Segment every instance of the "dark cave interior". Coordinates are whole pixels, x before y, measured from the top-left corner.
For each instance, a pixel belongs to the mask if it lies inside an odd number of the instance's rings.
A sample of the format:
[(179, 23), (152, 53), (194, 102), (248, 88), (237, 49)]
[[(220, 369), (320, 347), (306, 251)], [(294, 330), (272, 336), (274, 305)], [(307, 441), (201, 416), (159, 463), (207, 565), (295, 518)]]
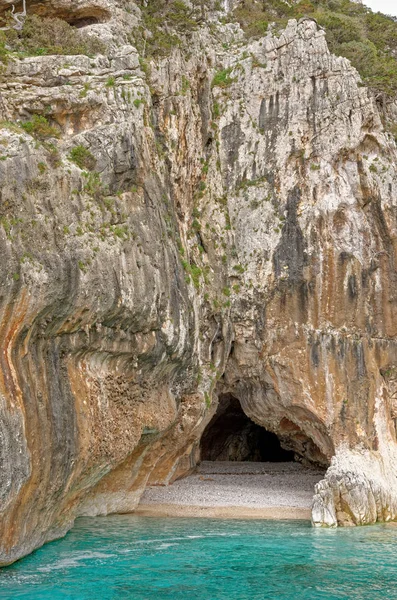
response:
[(294, 461), (294, 452), (283, 449), (276, 434), (267, 430), (253, 422), (244, 412), (238, 399), (230, 395), (220, 396), (219, 405), (217, 411), (205, 430), (201, 439), (201, 460), (210, 461), (240, 461), (263, 462), (285, 462)]

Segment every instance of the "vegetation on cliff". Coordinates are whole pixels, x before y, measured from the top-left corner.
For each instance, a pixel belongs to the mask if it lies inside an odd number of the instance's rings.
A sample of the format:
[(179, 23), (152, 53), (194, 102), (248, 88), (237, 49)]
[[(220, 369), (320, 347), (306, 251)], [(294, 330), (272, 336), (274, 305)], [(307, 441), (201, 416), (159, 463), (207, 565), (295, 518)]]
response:
[(140, 6), (142, 13), (142, 27), (133, 33), (134, 39), (141, 53), (147, 57), (162, 56), (169, 54), (172, 49), (182, 44), (182, 36), (192, 30), (197, 29), (202, 15), (202, 3), (196, 2), (191, 7), (187, 6), (183, 0), (174, 0), (170, 3), (165, 0), (154, 0), (149, 3), (141, 1)]
[[(351, 0), (301, 0), (290, 4), (282, 0), (243, 0), (226, 19), (237, 20), (249, 37), (259, 37), (265, 35), (271, 22), (282, 28), (292, 17), (297, 19), (307, 16), (316, 20), (325, 30), (330, 49), (333, 53), (348, 58), (361, 74), (365, 83), (376, 92), (394, 94), (397, 90), (397, 19), (380, 13), (374, 13), (368, 8)], [(182, 46), (185, 35), (198, 27), (205, 19), (209, 4), (196, 0), (189, 6), (182, 0), (154, 0), (140, 3), (142, 14), (142, 26), (133, 32), (132, 36), (141, 54), (147, 58), (168, 55), (174, 47)], [(105, 51), (105, 45), (98, 39), (73, 27), (65, 21), (57, 18), (43, 18), (29, 13), (21, 32), (11, 29), (4, 34), (0, 31), (0, 61), (6, 59), (10, 52), (16, 52), (20, 55), (63, 54), (68, 55), (79, 54), (94, 55)], [(221, 3), (215, 1), (210, 8), (221, 12)]]
[[(226, 19), (237, 20), (249, 37), (260, 37), (266, 35), (270, 23), (274, 23), (281, 28), (285, 27), (290, 18), (312, 17), (325, 29), (328, 44), (333, 53), (348, 58), (361, 74), (366, 85), (375, 91), (393, 94), (397, 91), (397, 19), (380, 13), (374, 13), (368, 8), (351, 0), (303, 0), (293, 3), (288, 3), (283, 0), (243, 0)], [(154, 0), (149, 3), (142, 2), (140, 6), (143, 17), (143, 23), (139, 32), (135, 32), (135, 40), (140, 50), (146, 57), (167, 55), (174, 47), (182, 45), (183, 35), (195, 29), (205, 17), (203, 1), (196, 0), (189, 7), (181, 0)], [(211, 7), (216, 10), (221, 10), (221, 4), (215, 1)]]
[(18, 32), (11, 28), (4, 33), (0, 31), (0, 59), (5, 60), (10, 53), (16, 53), (20, 56), (54, 55), (93, 55), (104, 52), (106, 48), (105, 44), (97, 38), (75, 28), (62, 19), (41, 17), (33, 14), (27, 17), (22, 30)]
[(348, 0), (302, 0), (291, 5), (281, 0), (264, 0), (260, 3), (253, 0), (244, 0), (234, 12), (235, 17), (249, 36), (263, 36), (272, 22), (283, 28), (291, 18), (297, 19), (307, 16), (314, 18), (320, 26), (324, 27), (329, 48), (334, 54), (347, 57), (359, 72), (368, 86), (377, 92), (395, 93), (397, 89), (397, 19), (380, 13), (373, 13), (369, 8)]

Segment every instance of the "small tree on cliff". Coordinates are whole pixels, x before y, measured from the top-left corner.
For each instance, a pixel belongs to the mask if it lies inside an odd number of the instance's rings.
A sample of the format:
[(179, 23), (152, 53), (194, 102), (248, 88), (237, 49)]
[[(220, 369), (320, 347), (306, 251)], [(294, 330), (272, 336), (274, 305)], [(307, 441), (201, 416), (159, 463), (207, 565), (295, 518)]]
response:
[(13, 4), (12, 6), (11, 17), (15, 22), (15, 24), (0, 28), (0, 30), (4, 30), (2, 31), (13, 29), (17, 31), (21, 31), (23, 28), (27, 13), (26, 8), (26, 0), (22, 0), (23, 3), (22, 12), (18, 13), (15, 13), (15, 5)]

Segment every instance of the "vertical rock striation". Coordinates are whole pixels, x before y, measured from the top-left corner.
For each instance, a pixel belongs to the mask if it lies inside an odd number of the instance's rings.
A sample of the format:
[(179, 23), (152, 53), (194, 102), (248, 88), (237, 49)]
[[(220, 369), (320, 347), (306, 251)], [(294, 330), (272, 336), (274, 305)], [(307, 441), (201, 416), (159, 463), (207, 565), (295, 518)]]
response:
[[(200, 435), (215, 412), (219, 394), (232, 394), (252, 420), (277, 434), (283, 447), (309, 462), (330, 466), (314, 497), (313, 520), (316, 525), (359, 524), (397, 518), (395, 369), (396, 361), (396, 143), (384, 130), (375, 101), (347, 60), (329, 54), (324, 35), (313, 20), (290, 21), (286, 30), (248, 43), (237, 25), (220, 23), (215, 18), (190, 32), (187, 49), (176, 47), (168, 57), (141, 60), (129, 34), (141, 25), (140, 9), (132, 3), (106, 0), (32, 2), (29, 8), (41, 15), (57, 16), (108, 42), (108, 53), (96, 56), (34, 56), (9, 60), (0, 84), (0, 254), (0, 563), (7, 564), (66, 532), (77, 516), (133, 511), (147, 483), (165, 484), (190, 471), (198, 459)], [(43, 116), (51, 127), (45, 138), (24, 124), (36, 116)]]

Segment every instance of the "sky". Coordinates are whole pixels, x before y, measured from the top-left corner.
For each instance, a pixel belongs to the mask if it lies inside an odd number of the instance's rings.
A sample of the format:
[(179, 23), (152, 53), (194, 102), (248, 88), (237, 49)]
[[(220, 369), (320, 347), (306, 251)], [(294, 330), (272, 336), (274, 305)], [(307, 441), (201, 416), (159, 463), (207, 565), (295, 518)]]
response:
[(364, 0), (364, 4), (371, 8), (375, 12), (383, 12), (381, 13), (397, 16), (397, 4), (396, 0)]

